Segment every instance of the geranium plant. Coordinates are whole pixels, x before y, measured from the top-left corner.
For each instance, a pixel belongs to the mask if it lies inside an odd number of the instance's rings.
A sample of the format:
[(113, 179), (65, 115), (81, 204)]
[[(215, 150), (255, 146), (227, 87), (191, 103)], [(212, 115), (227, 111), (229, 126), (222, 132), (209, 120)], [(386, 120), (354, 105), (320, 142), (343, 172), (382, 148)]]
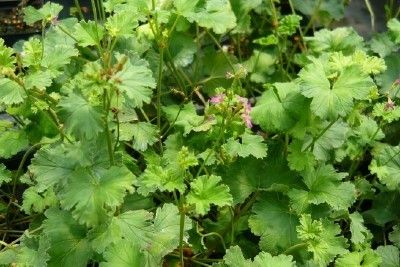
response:
[(327, 29), (331, 22), (343, 17), (345, 5), (340, 1), (182, 0), (92, 0), (92, 18), (83, 16), (59, 19), (60, 5), (49, 2), (39, 9), (28, 7), (24, 9), (26, 25), (42, 25), (42, 33), (10, 48), (0, 39), (0, 138), (0, 219), (1, 247), (0, 264), (17, 266), (264, 266), (399, 266), (400, 211), (396, 205), (400, 198), (399, 95), (399, 63), (400, 23), (395, 17), (388, 20), (388, 31), (366, 41), (350, 27)]

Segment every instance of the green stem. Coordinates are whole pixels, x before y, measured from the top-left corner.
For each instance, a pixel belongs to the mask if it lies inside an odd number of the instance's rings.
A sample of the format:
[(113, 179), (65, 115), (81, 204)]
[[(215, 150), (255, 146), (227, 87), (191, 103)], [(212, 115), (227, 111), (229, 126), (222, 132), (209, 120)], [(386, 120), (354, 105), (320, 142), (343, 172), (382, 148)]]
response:
[[(91, 0), (91, 3), (93, 15), (96, 23), (96, 27), (98, 22), (97, 10), (96, 5), (94, 1), (95, 0)], [(97, 28), (96, 31), (97, 33)]]
[(211, 32), (209, 32), (206, 28), (205, 30), (207, 33), (211, 38), (215, 44), (219, 49), (220, 50), (227, 61), (233, 72), (235, 72), (235, 69), (233, 64), (228, 55), (224, 52), (222, 47), (219, 42)]
[[(305, 42), (304, 41), (304, 36), (303, 31), (300, 25), (299, 29), (299, 33), (301, 38), (301, 40), (303, 43), (303, 45), (306, 51), (307, 51), (307, 47)], [(289, 6), (290, 4), (291, 11), (293, 15), (297, 15), (296, 11), (295, 10), (293, 5), (292, 0), (288, 0)]]
[(74, 0), (75, 6), (78, 12), (79, 16), (81, 20), (84, 20), (84, 15), (83, 15), (81, 7), (78, 0)]
[(38, 143), (32, 146), (25, 152), (23, 157), (13, 178), (12, 197), (10, 200), (10, 204), (12, 202), (16, 192), (17, 183), (18, 179), (20, 176), (25, 163), (27, 160), (29, 155), (36, 150), (36, 149), (44, 144), (48, 144), (46, 143)]
[(303, 151), (307, 151), (308, 149), (312, 148), (315, 143), (315, 142), (319, 140), (319, 138), (321, 138), (332, 125), (337, 122), (339, 118), (337, 118), (337, 119), (329, 123), (330, 124), (326, 126), (312, 141)]
[(13, 246), (1, 240), (0, 241), (0, 245), (1, 245), (6, 248), (13, 248)]
[(199, 230), (199, 225), (197, 222), (196, 231), (201, 237), (201, 241), (202, 240), (206, 237), (213, 236), (217, 236), (220, 240), (223, 247), (224, 251), (226, 251), (226, 247), (224, 239), (219, 233), (215, 232), (211, 232), (206, 234), (202, 234)]
[(72, 142), (66, 134), (64, 133), (63, 128), (59, 120), (55, 111), (50, 108), (49, 108), (45, 114), (49, 114), (47, 115), (51, 118), (50, 119), (59, 132), (61, 136), (61, 140), (65, 139), (70, 143), (72, 144)]
[(284, 254), (288, 255), (297, 250), (303, 248), (307, 247), (307, 244), (305, 243), (300, 243), (296, 244), (290, 247), (283, 252), (283, 254)]
[(305, 28), (304, 33), (307, 34), (307, 33), (310, 29), (312, 27), (313, 23), (316, 18), (318, 14), (318, 11), (322, 3), (322, 0), (318, 0), (317, 4), (309, 21)]
[(213, 150), (212, 148), (210, 151), (202, 163), (202, 164), (198, 170), (195, 177), (196, 178), (200, 175), (202, 170), (205, 169), (205, 165), (207, 161), (212, 154), (218, 147), (220, 143), (220, 141), (223, 136), (225, 129), (226, 123), (226, 117), (224, 117), (221, 125), (219, 134), (213, 146)]
[(370, 15), (371, 27), (372, 31), (375, 32), (375, 15), (373, 9), (369, 0), (365, 0), (365, 4), (367, 8)]
[(180, 210), (180, 230), (179, 243), (179, 247), (180, 257), (181, 265), (182, 267), (184, 266), (184, 262), (183, 245), (184, 232), (185, 218), (185, 213), (183, 209), (183, 205), (181, 205)]
[[(204, 263), (199, 260), (194, 259), (189, 257), (183, 257), (185, 261), (186, 260), (201, 266), (210, 267), (211, 265)], [(180, 258), (180, 255), (174, 254), (175, 253), (170, 253), (169, 256), (176, 257), (176, 258)], [(215, 261), (217, 261), (216, 259)], [(181, 266), (183, 266), (182, 264)]]
[(46, 25), (44, 21), (42, 21), (41, 34), (41, 60), (43, 60), (44, 54), (44, 47), (45, 31), (45, 27)]
[[(164, 57), (164, 48), (161, 44), (160, 46), (160, 55), (158, 72), (157, 91), (157, 97), (156, 95), (157, 101), (157, 126), (160, 132), (161, 132), (161, 103), (162, 77), (163, 73)], [(163, 151), (162, 141), (160, 137), (159, 139), (159, 143), (161, 152)]]
[(105, 10), (103, 4), (103, 0), (97, 0), (98, 2), (99, 15), (100, 15), (102, 21), (105, 21), (106, 16), (105, 15)]
[(108, 151), (110, 163), (110, 167), (114, 165), (114, 153), (112, 143), (112, 138), (111, 133), (109, 129), (108, 121), (108, 117), (110, 106), (110, 99), (108, 99), (107, 91), (104, 87), (103, 93), (103, 97), (104, 117), (104, 128), (106, 135)]

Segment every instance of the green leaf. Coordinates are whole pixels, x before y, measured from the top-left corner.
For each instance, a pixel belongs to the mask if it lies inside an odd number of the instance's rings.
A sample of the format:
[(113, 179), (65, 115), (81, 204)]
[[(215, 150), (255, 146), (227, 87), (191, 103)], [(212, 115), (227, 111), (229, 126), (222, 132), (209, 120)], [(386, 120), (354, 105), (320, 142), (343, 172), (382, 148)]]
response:
[(390, 35), (386, 32), (384, 33), (380, 33), (373, 36), (370, 42), (370, 47), (373, 52), (379, 54), (380, 58), (384, 58), (394, 52), (398, 49), (397, 45), (392, 41)]
[(297, 15), (292, 14), (290, 15), (286, 15), (282, 17), (279, 21), (279, 24), (277, 29), (277, 33), (284, 36), (289, 36), (295, 33), (297, 29), (298, 29), (300, 25), (300, 21), (302, 20), (302, 17)]
[(255, 9), (261, 5), (262, 4), (262, 0), (254, 0), (250, 1), (246, 0), (231, 0), (230, 2), (233, 10), (237, 19), (237, 25), (233, 31), (235, 33), (247, 33), (251, 32), (251, 11)]
[(69, 177), (73, 172), (76, 165), (76, 160), (72, 159), (67, 156), (67, 150), (62, 146), (57, 146), (55, 147), (43, 147), (37, 152), (32, 160), (32, 162), (29, 166), (29, 170), (34, 174), (35, 179), (37, 182), (36, 188), (39, 193), (42, 192), (65, 179), (65, 177)]
[(80, 46), (84, 47), (91, 46), (98, 46), (102, 45), (100, 43), (104, 36), (104, 27), (97, 23), (93, 21), (87, 21), (89, 22), (81, 21), (75, 25), (75, 31), (74, 36), (77, 40), (77, 42)]
[(258, 50), (254, 50), (252, 56), (248, 60), (244, 62), (243, 66), (249, 71), (250, 75), (250, 80), (256, 83), (260, 83), (262, 84), (270, 81), (269, 76), (275, 71), (274, 68), (276, 63), (277, 57), (274, 53), (270, 52), (265, 52)]
[(302, 147), (302, 151), (306, 149), (307, 147), (312, 149), (313, 154), (315, 158), (321, 161), (326, 161), (332, 158), (332, 154), (333, 150), (341, 147), (345, 143), (347, 139), (347, 135), (349, 128), (347, 124), (341, 120), (337, 120), (339, 121), (329, 123), (326, 121), (319, 123), (315, 121), (313, 132), (314, 137), (308, 135), (305, 139)]
[(289, 167), (293, 170), (300, 171), (306, 170), (314, 167), (316, 163), (315, 157), (311, 151), (303, 151), (302, 149), (303, 145), (301, 141), (295, 140), (289, 145), (288, 150), (289, 153), (287, 157)]
[(29, 40), (24, 42), (23, 47), (23, 51), (21, 54), (24, 66), (28, 67), (31, 66), (38, 66), (41, 64), (43, 52), (42, 49), (42, 43), (40, 39), (34, 37), (29, 39)]
[(257, 202), (253, 205), (252, 212), (253, 213), (249, 218), (248, 222), (251, 230), (254, 234), (261, 237), (259, 245), (261, 249), (276, 254), (283, 252), (288, 248), (296, 244), (298, 241), (296, 234), (296, 225), (298, 225), (298, 218), (289, 208), (289, 201), (287, 197), (277, 193), (263, 193)]
[(363, 212), (363, 217), (366, 219), (367, 223), (373, 224), (382, 227), (389, 222), (397, 220), (400, 216), (400, 211), (398, 208), (398, 204), (400, 200), (400, 196), (397, 191), (387, 191), (387, 190), (373, 196), (372, 208), (367, 210), (368, 211)]
[(90, 226), (94, 226), (106, 219), (107, 215), (112, 214), (119, 205), (122, 204), (124, 197), (128, 191), (132, 192), (134, 189), (132, 185), (135, 178), (133, 174), (125, 167), (118, 167), (114, 166), (109, 169), (99, 169), (92, 171), (82, 169), (78, 169), (69, 175), (68, 182), (61, 191), (60, 200), (62, 207), (67, 210), (72, 210), (73, 217), (81, 223)]
[(50, 72), (42, 71), (38, 71), (31, 73), (27, 74), (24, 78), (25, 88), (29, 90), (30, 89), (36, 88), (42, 91), (43, 91), (52, 84), (52, 79), (51, 74)]
[(301, 110), (307, 109), (307, 100), (300, 93), (299, 86), (294, 83), (275, 83), (273, 88), (269, 89), (263, 93), (261, 97), (257, 102), (251, 113), (251, 117), (255, 124), (259, 124), (265, 131), (284, 131), (289, 129), (295, 125), (298, 120)]
[(380, 255), (382, 259), (382, 264), (379, 266), (382, 267), (395, 267), (400, 266), (400, 256), (399, 249), (394, 246), (390, 245), (386, 245), (388, 246), (381, 246), (376, 249), (376, 252)]
[(371, 118), (369, 117), (363, 117), (362, 116), (360, 125), (354, 130), (354, 134), (357, 136), (357, 142), (364, 146), (373, 144), (373, 141), (377, 141), (383, 139), (385, 136), (383, 132), (379, 127), (377, 122)]
[(220, 175), (222, 176), (223, 182), (229, 186), (233, 199), (233, 204), (235, 205), (242, 202), (254, 192), (261, 191), (272, 191), (285, 192), (298, 184), (299, 178), (297, 174), (293, 172), (288, 168), (285, 156), (280, 145), (270, 143), (270, 151), (267, 158), (262, 160), (251, 157), (245, 158), (241, 158), (229, 165), (225, 165), (221, 170)]
[(48, 264), (49, 267), (68, 267), (72, 266), (81, 267), (86, 267), (89, 260), (92, 254), (92, 250), (88, 241), (86, 238), (86, 228), (77, 223), (68, 212), (55, 209), (50, 209), (45, 212), (47, 219), (43, 222), (44, 232), (50, 241), (50, 248), (48, 252), (50, 256)]
[(308, 46), (313, 51), (318, 53), (327, 52), (342, 51), (346, 55), (353, 53), (357, 49), (363, 49), (363, 38), (359, 36), (353, 28), (337, 28), (333, 30), (323, 29), (319, 31), (315, 32), (314, 37), (305, 37)]
[(144, 122), (139, 122), (131, 125), (133, 136), (133, 148), (140, 151), (144, 151), (149, 147), (147, 146), (154, 144), (157, 140), (158, 142), (158, 130), (156, 126), (152, 124)]
[(387, 26), (390, 31), (395, 38), (396, 39), (394, 39), (396, 43), (400, 43), (400, 21), (394, 17), (387, 22)]
[(360, 50), (356, 50), (354, 54), (352, 56), (352, 62), (355, 64), (359, 65), (364, 73), (369, 74), (377, 75), (377, 74), (381, 73), (387, 69), (384, 59), (374, 56), (370, 56), (364, 51)]
[(4, 41), (1, 37), (0, 39), (0, 71), (2, 68), (9, 69), (14, 69), (14, 65), (16, 61), (14, 54), (14, 50), (13, 49), (8, 47), (4, 44)]
[(48, 267), (47, 262), (50, 258), (47, 252), (50, 247), (50, 243), (47, 237), (43, 235), (37, 237), (33, 237), (23, 236), (17, 256), (16, 263), (17, 266), (24, 266), (29, 267), (27, 266)]
[(345, 4), (340, 0), (333, 0), (320, 2), (317, 0), (293, 0), (293, 6), (302, 13), (310, 16), (314, 15), (318, 22), (321, 23), (327, 24), (333, 19), (337, 20), (341, 19), (344, 15), (344, 10)]
[(186, 18), (192, 22), (194, 19), (198, 24), (199, 26), (211, 29), (217, 34), (222, 34), (236, 26), (236, 18), (234, 13), (232, 10), (229, 0), (210, 0), (206, 1), (204, 6), (200, 8), (200, 10), (191, 16)]
[(6, 159), (10, 158), (28, 147), (29, 143), (28, 139), (24, 131), (18, 130), (9, 130), (11, 131), (7, 131), (0, 133), (0, 158), (4, 158)]
[(393, 231), (389, 233), (389, 239), (393, 244), (399, 248), (400, 248), (400, 226), (399, 224), (393, 227)]
[(393, 83), (399, 78), (400, 68), (400, 63), (398, 53), (395, 52), (385, 57), (385, 63), (387, 67), (386, 71), (377, 76), (376, 79), (379, 86), (380, 84), (379, 92), (382, 94), (388, 94), (389, 98), (390, 97), (394, 98), (397, 90), (392, 90)]
[(91, 139), (97, 136), (103, 129), (102, 125), (103, 125), (101, 114), (98, 109), (90, 105), (91, 104), (82, 97), (76, 94), (71, 94), (67, 97), (62, 99), (59, 104), (61, 108), (61, 112), (65, 113), (65, 126), (68, 133), (73, 134), (77, 137), (83, 139), (81, 138)]
[[(134, 244), (137, 244), (145, 255), (147, 264), (148, 267), (156, 266), (160, 266), (162, 257), (163, 257), (175, 249), (179, 245), (180, 219), (179, 212), (176, 206), (172, 204), (166, 204), (161, 208), (157, 209), (153, 223), (149, 222), (152, 218), (152, 213), (143, 210), (131, 211), (126, 212), (115, 218), (113, 223), (120, 229), (122, 237)], [(185, 217), (184, 228), (185, 232), (191, 228), (191, 223), (189, 219)]]
[(283, 255), (273, 256), (266, 252), (262, 252), (257, 255), (254, 259), (254, 261), (249, 260), (244, 258), (243, 254), (239, 246), (235, 246), (231, 247), (226, 251), (226, 255), (224, 257), (224, 261), (228, 266), (233, 267), (265, 267), (269, 266), (274, 267), (295, 267), (296, 265), (291, 255)]
[(6, 167), (4, 164), (0, 163), (0, 187), (3, 183), (7, 183), (11, 181), (11, 173)]
[(191, 102), (190, 102), (181, 107), (177, 105), (170, 105), (162, 108), (167, 118), (170, 123), (183, 129), (183, 135), (185, 136), (192, 131), (195, 127), (200, 125), (204, 120), (202, 116), (197, 115), (195, 105)]
[(343, 69), (336, 81), (330, 81), (327, 76), (321, 61), (315, 60), (314, 62), (308, 65), (299, 72), (301, 88), (301, 93), (308, 98), (312, 98), (311, 109), (316, 115), (324, 119), (335, 119), (339, 116), (346, 116), (351, 110), (353, 106), (353, 99), (362, 100), (367, 99), (371, 90), (374, 86), (372, 79), (361, 71), (358, 66), (354, 65), (349, 66)]
[(184, 193), (186, 189), (184, 179), (187, 175), (185, 172), (192, 166), (199, 165), (196, 157), (186, 146), (171, 148), (171, 140), (170, 138), (168, 143), (167, 141), (167, 149), (162, 159), (157, 156), (153, 158), (147, 159), (147, 168), (138, 180), (138, 193), (146, 196), (151, 192), (155, 192), (156, 190), (172, 192), (177, 189), (180, 193)]
[(382, 261), (380, 256), (374, 251), (370, 249), (367, 249), (359, 252), (353, 252), (345, 254), (341, 256), (336, 260), (336, 265), (334, 266), (341, 267), (371, 267), (382, 266), (380, 265)]
[(24, 22), (29, 25), (33, 25), (36, 21), (44, 20), (46, 24), (47, 23), (52, 21), (52, 20), (57, 18), (59, 13), (62, 9), (63, 8), (60, 4), (50, 2), (46, 2), (40, 9), (36, 9), (32, 6), (28, 6), (23, 9), (24, 13)]
[(227, 140), (227, 143), (222, 146), (229, 154), (233, 157), (237, 155), (243, 157), (253, 156), (256, 158), (263, 158), (267, 156), (267, 146), (264, 142), (263, 144), (263, 140), (262, 136), (250, 134), (246, 132), (238, 138), (241, 138), (238, 140), (231, 138)]
[(307, 244), (307, 250), (313, 254), (313, 260), (321, 266), (327, 266), (338, 255), (346, 254), (348, 252), (346, 248), (347, 246), (345, 237), (339, 236), (341, 231), (339, 226), (333, 223), (326, 219), (320, 220), (312, 220), (310, 215), (306, 214), (301, 216), (300, 221), (300, 225), (296, 227), (297, 229), (298, 236), (301, 240)]
[[(185, 67), (192, 63), (194, 56), (197, 51), (197, 46), (195, 42), (191, 36), (186, 34), (178, 33), (174, 33), (170, 38), (169, 48), (171, 56), (173, 61), (176, 66)], [(190, 2), (192, 1), (187, 1)]]
[(135, 16), (132, 16), (131, 12), (128, 10), (120, 12), (119, 12), (108, 17), (105, 26), (110, 36), (115, 38), (119, 37), (128, 36), (133, 33), (133, 30), (138, 26), (138, 22)]
[(124, 93), (131, 102), (131, 103), (134, 108), (138, 107), (142, 107), (143, 103), (150, 103), (151, 98), (152, 94), (152, 89), (155, 88), (156, 84), (151, 72), (146, 61), (142, 59), (134, 58), (126, 58), (126, 56), (120, 55), (116, 55), (117, 59), (120, 64), (123, 64), (121, 71), (117, 72), (111, 79), (115, 84), (120, 91)]
[(374, 148), (372, 153), (373, 155), (373, 159), (370, 164), (369, 168), (372, 174), (376, 174), (382, 184), (386, 185), (389, 190), (394, 190), (400, 188), (400, 146), (392, 146), (385, 144), (377, 144)]
[(337, 173), (332, 165), (322, 165), (314, 169), (307, 170), (302, 174), (303, 180), (307, 188), (307, 190), (291, 189), (288, 194), (291, 200), (291, 205), (299, 214), (303, 212), (312, 204), (319, 205), (317, 204), (327, 203), (333, 210), (345, 210), (353, 204), (355, 200), (355, 186), (350, 182), (341, 182), (347, 175), (347, 173)]
[(126, 240), (122, 239), (118, 243), (111, 246), (104, 252), (104, 257), (106, 262), (100, 262), (100, 267), (116, 267), (114, 266), (123, 267), (137, 267), (146, 265), (145, 257), (141, 251), (139, 246)]
[(387, 103), (378, 103), (374, 106), (372, 114), (375, 117), (381, 118), (384, 121), (390, 123), (396, 121), (400, 119), (400, 109), (397, 105), (392, 108), (387, 108)]
[(36, 188), (32, 186), (25, 190), (23, 196), (23, 202), (22, 207), (25, 212), (25, 213), (29, 214), (36, 213), (43, 213), (46, 208), (55, 206), (58, 204), (58, 200), (53, 190), (47, 190), (39, 195), (37, 188)]
[(72, 57), (76, 56), (79, 54), (77, 49), (70, 45), (60, 44), (45, 43), (45, 53), (43, 54), (42, 63), (41, 63), (43, 67), (47, 68), (51, 71), (53, 76), (57, 76), (60, 72), (59, 73), (59, 69), (70, 63)]
[(21, 85), (20, 85), (16, 82), (7, 78), (4, 78), (0, 79), (0, 103), (7, 105), (10, 105), (22, 103), (26, 97), (26, 94)]
[(211, 204), (222, 207), (223, 206), (232, 204), (232, 197), (229, 192), (229, 187), (223, 184), (220, 184), (221, 180), (221, 177), (213, 175), (207, 176), (204, 175), (199, 177), (194, 181), (190, 183), (191, 189), (187, 196), (187, 200), (188, 204), (194, 205), (197, 213), (201, 215), (205, 215), (210, 209)]
[(185, 191), (186, 187), (184, 181), (184, 177), (181, 173), (176, 174), (171, 168), (160, 166), (155, 165), (151, 165), (146, 168), (143, 174), (139, 177), (138, 186), (139, 184), (138, 193), (147, 196), (151, 192), (155, 192), (156, 190), (173, 192), (175, 189), (182, 193)]
[(349, 214), (349, 218), (351, 222), (350, 225), (351, 237), (351, 241), (355, 244), (360, 244), (365, 242), (367, 238), (371, 235), (370, 231), (364, 226), (364, 220), (361, 214), (357, 212), (353, 212), (355, 213)]
[(195, 8), (199, 1), (200, 0), (194, 0), (190, 1), (184, 0), (176, 0), (173, 2), (176, 9), (176, 13), (185, 17), (189, 17), (189, 18), (193, 16), (195, 12)]

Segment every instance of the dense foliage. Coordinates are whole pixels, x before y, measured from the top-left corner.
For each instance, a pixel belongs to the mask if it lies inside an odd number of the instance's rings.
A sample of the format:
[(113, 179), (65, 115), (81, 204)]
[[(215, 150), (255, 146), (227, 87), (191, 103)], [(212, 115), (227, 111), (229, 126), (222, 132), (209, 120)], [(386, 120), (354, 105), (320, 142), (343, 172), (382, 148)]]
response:
[(92, 0), (93, 16), (58, 20), (61, 5), (48, 3), (39, 9), (28, 7), (24, 10), (26, 24), (42, 24), (42, 34), (8, 48), (0, 38), (0, 108), (3, 112), (0, 122), (0, 219), (1, 247), (0, 264), (7, 266), (149, 266), (275, 266), (399, 266), (400, 230), (400, 151), (399, 141), (400, 41), (400, 21), (392, 17), (399, 14), (387, 7), (388, 30), (366, 41), (350, 27), (330, 28), (331, 22), (344, 16), (344, 1), (189, 0)]

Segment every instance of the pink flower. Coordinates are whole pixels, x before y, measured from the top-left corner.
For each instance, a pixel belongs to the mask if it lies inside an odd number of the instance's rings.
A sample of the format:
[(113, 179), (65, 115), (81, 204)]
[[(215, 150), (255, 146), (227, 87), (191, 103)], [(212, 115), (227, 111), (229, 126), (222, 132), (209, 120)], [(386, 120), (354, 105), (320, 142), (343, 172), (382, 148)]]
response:
[(243, 113), (241, 116), (246, 126), (246, 127), (251, 128), (252, 128), (253, 125), (252, 124), (251, 118), (249, 114)]
[(396, 85), (400, 85), (400, 79), (396, 79), (394, 83)]
[(218, 104), (223, 102), (225, 97), (225, 94), (218, 94), (214, 96), (210, 99), (210, 103), (214, 104)]
[(241, 116), (245, 124), (248, 128), (252, 128), (253, 125), (252, 124), (250, 113), (252, 108), (250, 103), (248, 99), (240, 96), (237, 96), (238, 101), (243, 105), (243, 111)]

